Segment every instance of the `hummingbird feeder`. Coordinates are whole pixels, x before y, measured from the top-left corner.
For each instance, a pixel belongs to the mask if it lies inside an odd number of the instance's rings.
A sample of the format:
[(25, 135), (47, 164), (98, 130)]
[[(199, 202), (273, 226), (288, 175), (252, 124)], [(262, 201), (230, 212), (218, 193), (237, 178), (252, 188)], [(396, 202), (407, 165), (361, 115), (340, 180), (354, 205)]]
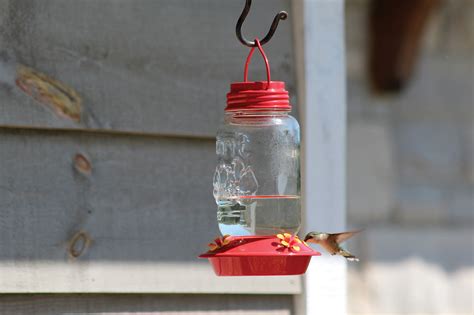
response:
[[(283, 81), (271, 81), (270, 66), (262, 46), (271, 39), (280, 21), (287, 18), (287, 12), (281, 11), (276, 15), (268, 33), (262, 40), (249, 41), (242, 36), (241, 27), (250, 9), (251, 0), (246, 0), (246, 4), (236, 26), (236, 32), (239, 42), (251, 48), (245, 63), (243, 82), (232, 82), (228, 95), (223, 123), (217, 132), (216, 149), (218, 161), (213, 180), (213, 194), (217, 204), (217, 220), (223, 237), (219, 237), (209, 244), (209, 250), (198, 257), (208, 258), (218, 276), (294, 275), (306, 273), (311, 257), (321, 255), (312, 249), (296, 235), (301, 226), (300, 179), (300, 132), (297, 120), (289, 115), (291, 108), (288, 92)], [(256, 47), (265, 62), (267, 81), (248, 81), (248, 67)]]

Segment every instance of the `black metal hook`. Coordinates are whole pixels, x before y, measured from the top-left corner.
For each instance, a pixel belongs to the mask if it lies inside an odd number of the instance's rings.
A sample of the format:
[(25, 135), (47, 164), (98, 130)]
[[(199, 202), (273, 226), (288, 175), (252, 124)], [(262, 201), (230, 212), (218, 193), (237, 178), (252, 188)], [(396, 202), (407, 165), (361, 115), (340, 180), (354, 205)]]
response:
[[(243, 36), (241, 31), (242, 25), (244, 21), (250, 10), (251, 0), (246, 0), (245, 6), (237, 22), (236, 27), (236, 33), (237, 37), (242, 44), (249, 47), (257, 47), (255, 41), (249, 41)], [(279, 11), (274, 18), (272, 23), (270, 29), (264, 38), (260, 41), (261, 45), (265, 44), (271, 39), (274, 34), (276, 30), (280, 20), (284, 20), (288, 17), (288, 13), (285, 11)]]

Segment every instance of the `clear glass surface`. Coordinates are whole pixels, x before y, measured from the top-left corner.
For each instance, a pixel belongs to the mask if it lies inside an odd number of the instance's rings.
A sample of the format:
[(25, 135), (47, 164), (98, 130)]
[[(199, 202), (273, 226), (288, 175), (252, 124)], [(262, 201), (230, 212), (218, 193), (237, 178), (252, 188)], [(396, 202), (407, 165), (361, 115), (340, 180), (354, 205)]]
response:
[(300, 137), (299, 126), (296, 120), (285, 112), (237, 112), (226, 113), (224, 122), (217, 134), (216, 150), (218, 161), (213, 181), (214, 195), (218, 208), (217, 219), (222, 234), (239, 235), (266, 235), (284, 232), (295, 233), (299, 230), (301, 222), (300, 197)]

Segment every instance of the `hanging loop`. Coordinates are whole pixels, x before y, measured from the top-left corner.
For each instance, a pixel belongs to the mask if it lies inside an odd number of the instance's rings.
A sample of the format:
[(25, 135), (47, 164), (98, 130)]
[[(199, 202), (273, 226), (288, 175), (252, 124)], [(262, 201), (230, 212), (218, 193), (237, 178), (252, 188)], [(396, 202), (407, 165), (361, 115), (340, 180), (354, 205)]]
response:
[[(268, 59), (261, 45), (261, 42), (260, 42), (257, 37), (254, 42), (255, 42), (257, 47), (261, 54), (265, 64), (266, 69), (267, 81), (267, 88), (270, 86), (271, 78), (270, 68)], [(244, 82), (248, 82), (248, 68), (252, 57), (256, 47), (252, 47), (247, 58), (245, 63), (244, 74)]]
[[(236, 27), (236, 33), (237, 37), (242, 44), (249, 47), (257, 47), (256, 41), (249, 41), (243, 36), (241, 31), (242, 25), (250, 10), (252, 0), (246, 0), (246, 3), (242, 12), (237, 22)], [(285, 11), (281, 11), (276, 14), (271, 25), (270, 29), (263, 39), (260, 42), (261, 46), (265, 44), (271, 39), (275, 32), (278, 26), (280, 20), (284, 20), (288, 17), (288, 13)]]

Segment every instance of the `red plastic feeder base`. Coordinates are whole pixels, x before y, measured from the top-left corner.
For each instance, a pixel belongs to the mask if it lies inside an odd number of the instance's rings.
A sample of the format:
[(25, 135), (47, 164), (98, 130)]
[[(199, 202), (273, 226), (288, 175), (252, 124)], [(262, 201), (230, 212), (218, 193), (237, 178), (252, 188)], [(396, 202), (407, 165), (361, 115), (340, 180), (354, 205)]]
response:
[(304, 274), (306, 271), (312, 256), (318, 256), (322, 254), (312, 249), (303, 242), (292, 236), (286, 233), (284, 238), (275, 236), (239, 236), (229, 237), (227, 244), (219, 247), (213, 251), (209, 251), (199, 256), (201, 258), (208, 258), (217, 276), (260, 276), (283, 275), (295, 275)]

